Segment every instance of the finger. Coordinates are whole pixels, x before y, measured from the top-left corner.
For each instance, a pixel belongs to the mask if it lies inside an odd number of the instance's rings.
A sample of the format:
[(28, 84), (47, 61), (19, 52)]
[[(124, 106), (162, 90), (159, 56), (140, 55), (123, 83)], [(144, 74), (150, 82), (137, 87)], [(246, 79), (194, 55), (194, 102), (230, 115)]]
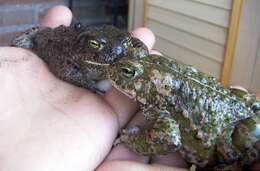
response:
[(159, 155), (154, 157), (151, 162), (153, 164), (158, 164), (170, 166), (173, 166), (181, 168), (188, 168), (188, 166), (186, 162), (185, 162), (180, 154), (176, 152), (176, 153), (165, 155)]
[(145, 127), (145, 126), (149, 127), (148, 121), (146, 120), (144, 116), (142, 111), (139, 111), (127, 125), (127, 128), (135, 126)]
[(144, 163), (148, 163), (149, 161), (149, 157), (143, 156), (136, 153), (135, 153), (128, 148), (123, 144), (118, 144), (120, 145), (115, 146), (111, 151), (105, 160), (105, 162), (118, 160), (119, 161), (134, 161)]
[(153, 33), (150, 29), (143, 27), (141, 28), (136, 29), (132, 32), (132, 36), (135, 37), (139, 39), (148, 47), (149, 51), (151, 50), (155, 42), (155, 37)]
[(114, 110), (117, 115), (120, 128), (124, 127), (125, 125), (136, 112), (138, 108), (138, 106), (136, 102), (131, 99), (114, 88), (113, 88), (105, 94), (104, 99)]
[(150, 165), (137, 162), (131, 161), (111, 161), (103, 164), (96, 170), (99, 171), (103, 171), (116, 170), (133, 171), (139, 170), (146, 171), (187, 171), (187, 169), (185, 169), (174, 167), (170, 167), (162, 165), (154, 164), (156, 165)]
[[(105, 99), (113, 108), (118, 115), (118, 119), (120, 127), (123, 127), (136, 112), (137, 108), (137, 104), (127, 97), (121, 93), (114, 89), (111, 90), (113, 91), (109, 91), (105, 96)], [(149, 50), (151, 50), (153, 46), (155, 41), (155, 37), (151, 30), (150, 30), (147, 28), (139, 28), (135, 30), (132, 33), (133, 36), (138, 38), (146, 44)]]
[(70, 10), (65, 6), (56, 6), (47, 11), (46, 15), (43, 17), (40, 23), (40, 25), (53, 28), (57, 27), (61, 25), (69, 26), (71, 22), (72, 18), (72, 14)]
[(150, 50), (150, 54), (158, 55), (163, 56), (163, 54), (156, 50)]

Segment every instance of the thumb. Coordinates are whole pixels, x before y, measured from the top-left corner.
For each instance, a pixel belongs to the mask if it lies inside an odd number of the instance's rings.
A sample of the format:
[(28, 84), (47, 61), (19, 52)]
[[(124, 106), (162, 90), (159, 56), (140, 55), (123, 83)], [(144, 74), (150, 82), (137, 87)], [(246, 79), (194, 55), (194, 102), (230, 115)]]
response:
[(173, 167), (169, 167), (164, 165), (154, 164), (153, 165), (145, 164), (137, 162), (131, 161), (111, 161), (105, 163), (98, 168), (97, 171), (111, 171), (116, 170), (133, 171), (139, 170), (144, 171), (189, 171), (186, 169), (179, 168)]
[(59, 26), (62, 25), (69, 26), (71, 22), (72, 18), (72, 14), (70, 10), (65, 6), (57, 6), (48, 10), (46, 14), (42, 19), (40, 24), (43, 26), (54, 28)]

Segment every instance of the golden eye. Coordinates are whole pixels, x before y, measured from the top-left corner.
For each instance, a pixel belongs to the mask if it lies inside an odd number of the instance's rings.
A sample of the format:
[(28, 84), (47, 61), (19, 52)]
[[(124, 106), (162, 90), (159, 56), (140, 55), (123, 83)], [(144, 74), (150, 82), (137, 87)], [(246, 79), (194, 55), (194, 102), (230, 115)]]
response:
[(134, 78), (136, 74), (135, 70), (130, 68), (124, 67), (122, 67), (121, 70), (123, 76), (129, 79)]
[(95, 40), (90, 40), (89, 42), (89, 46), (94, 49), (102, 50), (103, 49), (103, 45), (97, 41)]

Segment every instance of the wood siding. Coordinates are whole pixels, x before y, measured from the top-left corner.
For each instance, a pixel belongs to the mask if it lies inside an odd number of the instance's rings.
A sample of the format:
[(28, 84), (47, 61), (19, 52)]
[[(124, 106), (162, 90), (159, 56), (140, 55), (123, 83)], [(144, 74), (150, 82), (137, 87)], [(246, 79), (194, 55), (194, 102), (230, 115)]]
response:
[(146, 26), (153, 30), (157, 37), (157, 41), (154, 48), (160, 51), (167, 56), (178, 60), (187, 64), (193, 65), (201, 70), (219, 78), (221, 73), (226, 44), (226, 41), (232, 4), (232, 0), (147, 0), (146, 15)]
[(235, 58), (233, 66), (233, 72), (231, 82), (234, 85), (240, 85), (254, 92), (260, 92), (260, 21), (258, 17), (260, 14), (260, 0), (245, 0), (244, 3), (241, 18), (240, 26), (240, 30), (238, 38), (238, 44), (236, 50)]
[(255, 60), (254, 67), (251, 79), (251, 81), (249, 89), (255, 92), (259, 93), (260, 91), (260, 75), (259, 77), (260, 73), (260, 42), (259, 40), (258, 48)]
[(143, 0), (131, 0), (129, 1), (128, 16), (128, 31), (131, 31), (137, 28), (144, 26), (144, 20), (145, 16), (144, 15), (145, 1)]

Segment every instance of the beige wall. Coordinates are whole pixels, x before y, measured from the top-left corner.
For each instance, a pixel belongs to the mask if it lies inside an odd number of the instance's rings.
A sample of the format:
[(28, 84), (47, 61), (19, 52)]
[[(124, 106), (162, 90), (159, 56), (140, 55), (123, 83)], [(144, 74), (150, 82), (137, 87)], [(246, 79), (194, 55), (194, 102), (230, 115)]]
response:
[(129, 0), (129, 6), (128, 25), (128, 30), (130, 31), (136, 28), (144, 26), (144, 15), (145, 1), (143, 0)]
[[(146, 13), (145, 21), (146, 25), (152, 29), (155, 33), (157, 38), (157, 42), (155, 48), (162, 52), (165, 56), (176, 59), (184, 63), (193, 65), (205, 72), (207, 72), (219, 78), (222, 70), (230, 15), (232, 6), (232, 0), (147, 0), (146, 9), (144, 13), (143, 6), (144, 0), (134, 0), (130, 0), (130, 4), (135, 1), (135, 5), (139, 6), (135, 12), (135, 17), (141, 18), (132, 28), (143, 26), (142, 20), (145, 13)], [(258, 16), (260, 16), (260, 0), (244, 0), (237, 45), (231, 79), (231, 84), (236, 85), (240, 85), (252, 91), (260, 92), (260, 21)]]
[(174, 58), (184, 63), (193, 65), (203, 71), (207, 72), (216, 77), (220, 78), (224, 55), (226, 42), (227, 30), (229, 23), (230, 11), (231, 13), (232, 0), (148, 0), (147, 13), (147, 26), (155, 32), (157, 39), (155, 47), (157, 49), (169, 57)]
[(240, 31), (238, 37), (238, 41), (233, 68), (231, 83), (237, 85), (241, 85), (246, 88), (252, 91), (260, 92), (260, 18), (259, 20), (260, 12), (260, 0), (244, 0), (244, 2), (241, 19), (240, 26)]

